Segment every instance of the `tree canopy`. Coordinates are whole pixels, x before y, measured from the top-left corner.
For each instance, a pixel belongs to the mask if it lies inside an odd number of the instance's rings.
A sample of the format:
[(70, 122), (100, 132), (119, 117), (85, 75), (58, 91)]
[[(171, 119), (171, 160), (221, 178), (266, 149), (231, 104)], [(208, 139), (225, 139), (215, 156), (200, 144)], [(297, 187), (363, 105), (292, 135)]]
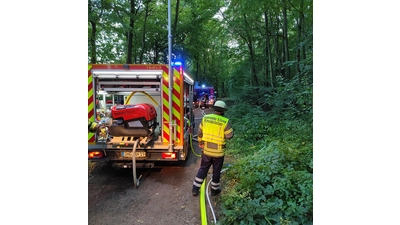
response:
[[(259, 87), (276, 87), (281, 79), (289, 81), (296, 76), (310, 84), (312, 83), (312, 40), (313, 35), (312, 22), (312, 0), (270, 0), (266, 1), (220, 0), (213, 1), (201, 0), (193, 0), (183, 1), (177, 0), (171, 2), (172, 61), (178, 60), (183, 61), (187, 70), (194, 76), (195, 80), (216, 87), (223, 95), (228, 96), (244, 86)], [(89, 0), (88, 15), (88, 63), (139, 63), (156, 64), (168, 62), (168, 0)]]

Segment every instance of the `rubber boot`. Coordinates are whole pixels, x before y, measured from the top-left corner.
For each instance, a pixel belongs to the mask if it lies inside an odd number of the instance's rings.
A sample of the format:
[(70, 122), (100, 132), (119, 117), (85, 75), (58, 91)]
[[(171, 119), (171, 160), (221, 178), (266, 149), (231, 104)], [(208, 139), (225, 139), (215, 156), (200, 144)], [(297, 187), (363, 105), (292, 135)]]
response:
[(197, 196), (199, 193), (199, 189), (201, 188), (194, 186), (193, 185), (192, 192), (193, 196)]
[(221, 189), (216, 189), (218, 190), (211, 189), (211, 196), (214, 196), (220, 193), (221, 191)]

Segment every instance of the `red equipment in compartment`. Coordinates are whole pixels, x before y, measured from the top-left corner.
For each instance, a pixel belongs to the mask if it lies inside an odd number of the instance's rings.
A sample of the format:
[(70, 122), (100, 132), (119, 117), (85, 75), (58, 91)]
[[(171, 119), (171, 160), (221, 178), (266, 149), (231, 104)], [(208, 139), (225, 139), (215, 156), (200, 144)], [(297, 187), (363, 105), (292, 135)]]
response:
[(143, 137), (147, 137), (151, 139), (154, 135), (154, 132), (158, 124), (157, 121), (157, 114), (156, 110), (154, 106), (148, 103), (144, 103), (140, 104), (133, 104), (113, 106), (111, 109), (111, 114), (113, 118), (113, 124), (109, 128), (109, 134), (113, 136), (124, 136)]
[(143, 117), (148, 121), (154, 119), (157, 115), (156, 111), (153, 105), (147, 103), (144, 103), (140, 104), (135, 104), (123, 105), (113, 106), (111, 109), (111, 114), (114, 119), (122, 118), (124, 121), (128, 121), (137, 119)]

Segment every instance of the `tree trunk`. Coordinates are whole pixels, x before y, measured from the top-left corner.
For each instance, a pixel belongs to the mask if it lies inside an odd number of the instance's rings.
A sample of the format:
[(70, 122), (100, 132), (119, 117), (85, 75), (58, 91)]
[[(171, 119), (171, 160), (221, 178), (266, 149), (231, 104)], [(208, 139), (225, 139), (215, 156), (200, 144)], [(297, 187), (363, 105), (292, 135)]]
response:
[[(288, 40), (287, 27), (287, 8), (285, 0), (282, 0), (283, 4), (283, 40), (284, 56), (285, 62), (288, 62), (289, 60)], [(285, 78), (288, 80), (290, 80), (290, 69), (285, 63)]]
[(268, 16), (266, 11), (264, 12), (265, 24), (266, 43), (266, 64), (268, 68), (267, 70), (266, 68), (266, 80), (268, 80), (268, 72), (269, 70), (271, 87), (274, 87), (273, 83), (274, 81), (274, 75), (272, 67), (272, 63), (273, 63), (271, 51), (270, 42), (270, 34), (268, 30)]
[(283, 61), (281, 55), (282, 55), (280, 51), (279, 44), (280, 31), (279, 28), (280, 20), (278, 16), (275, 17), (277, 18), (275, 18), (277, 22), (276, 24), (277, 29), (275, 33), (277, 34), (274, 36), (275, 48), (276, 60), (276, 64), (275, 66), (276, 70), (275, 74), (281, 76), (283, 75), (282, 71), (282, 67)]
[[(301, 14), (300, 15), (300, 23), (302, 30), (301, 29), (302, 35), (302, 40), (304, 40), (306, 35), (305, 34), (305, 24), (304, 7), (304, 0), (301, 0), (300, 3), (300, 8), (301, 6), (300, 10)], [(303, 44), (302, 49), (302, 58), (303, 60), (306, 59), (306, 49), (305, 44)]]
[(178, 18), (179, 14), (179, 8), (180, 0), (177, 0), (176, 2), (175, 15), (174, 24), (172, 30), (172, 36), (174, 37), (176, 33), (177, 29)]
[(300, 57), (301, 53), (301, 46), (300, 48), (301, 36), (302, 36), (301, 33), (302, 28), (300, 22), (301, 24), (301, 20), (299, 17), (297, 20), (297, 44), (295, 45), (299, 46), (296, 48), (296, 57), (297, 65), (296, 63), (297, 67), (296, 66), (297, 70), (297, 73), (300, 73), (300, 67), (301, 55)]
[(255, 86), (259, 86), (259, 84), (256, 71), (255, 60), (255, 56), (253, 48), (252, 39), (251, 35), (249, 32), (249, 30), (251, 30), (250, 24), (249, 26), (246, 15), (244, 13), (244, 19), (246, 27), (247, 43), (249, 50), (250, 57), (251, 63), (251, 75), (253, 79), (255, 82)]
[(152, 62), (153, 64), (157, 64), (158, 62), (159, 50), (158, 52), (159, 47), (158, 43), (155, 43), (155, 48), (154, 46), (155, 50), (154, 56)]
[(303, 56), (305, 56), (304, 47), (305, 46), (301, 47), (301, 45), (303, 34), (304, 15), (303, 9), (304, 1), (305, 0), (300, 0), (299, 17), (297, 23), (297, 47), (298, 45), (296, 52), (297, 68), (297, 72), (299, 73), (301, 72), (300, 65), (300, 61), (306, 57), (302, 58), (302, 48), (303, 50)]
[(89, 37), (89, 41), (91, 49), (90, 61), (92, 64), (96, 64), (97, 62), (96, 56), (97, 54), (96, 40), (97, 26), (97, 22), (96, 24), (97, 19), (93, 19), (97, 17), (92, 16), (90, 16), (94, 14), (97, 15), (94, 11), (93, 13), (93, 4), (95, 4), (94, 2), (90, 1), (88, 3), (88, 7), (89, 21), (92, 27), (91, 36)]
[(199, 61), (201, 60), (196, 60), (196, 64), (195, 75), (194, 80), (198, 81), (199, 77), (199, 72), (200, 68)]
[(95, 44), (97, 28), (96, 27), (96, 23), (94, 21), (90, 21), (90, 23), (92, 26), (92, 32), (90, 37), (91, 53), (91, 62), (92, 64), (96, 64), (97, 63), (96, 56), (97, 55), (96, 48), (96, 42)]
[(133, 14), (134, 16), (135, 8), (135, 0), (130, 0), (131, 5), (130, 10), (130, 14), (129, 19), (130, 17), (129, 24), (127, 39), (128, 38), (127, 54), (127, 58), (126, 62), (127, 64), (131, 64), (132, 62), (132, 48), (133, 42), (132, 44), (133, 39), (134, 21)]
[(143, 60), (143, 56), (145, 51), (146, 51), (146, 26), (147, 20), (149, 16), (149, 1), (146, 2), (145, 13), (143, 25), (142, 42), (140, 54), (139, 59), (139, 64), (142, 64)]

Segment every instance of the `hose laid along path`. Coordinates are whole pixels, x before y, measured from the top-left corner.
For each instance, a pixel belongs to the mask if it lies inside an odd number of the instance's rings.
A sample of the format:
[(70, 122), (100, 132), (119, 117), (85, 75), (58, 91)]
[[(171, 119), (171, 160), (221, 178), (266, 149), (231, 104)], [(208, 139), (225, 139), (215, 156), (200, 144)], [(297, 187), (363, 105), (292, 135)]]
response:
[[(210, 183), (211, 183), (211, 178), (210, 181), (208, 183), (207, 188), (204, 181), (202, 184), (200, 190), (200, 209), (201, 219), (202, 225), (207, 225), (207, 214), (205, 200), (205, 196), (207, 196), (207, 200), (213, 216), (214, 222), (216, 225), (216, 218), (209, 195), (208, 191)], [(201, 157), (201, 154), (197, 154), (194, 150), (193, 146), (193, 137), (194, 136), (190, 135), (190, 144), (192, 151), (197, 157)], [(201, 109), (202, 112), (201, 113), (203, 117), (206, 114), (203, 109), (202, 111)], [(194, 140), (197, 141), (197, 138)]]

